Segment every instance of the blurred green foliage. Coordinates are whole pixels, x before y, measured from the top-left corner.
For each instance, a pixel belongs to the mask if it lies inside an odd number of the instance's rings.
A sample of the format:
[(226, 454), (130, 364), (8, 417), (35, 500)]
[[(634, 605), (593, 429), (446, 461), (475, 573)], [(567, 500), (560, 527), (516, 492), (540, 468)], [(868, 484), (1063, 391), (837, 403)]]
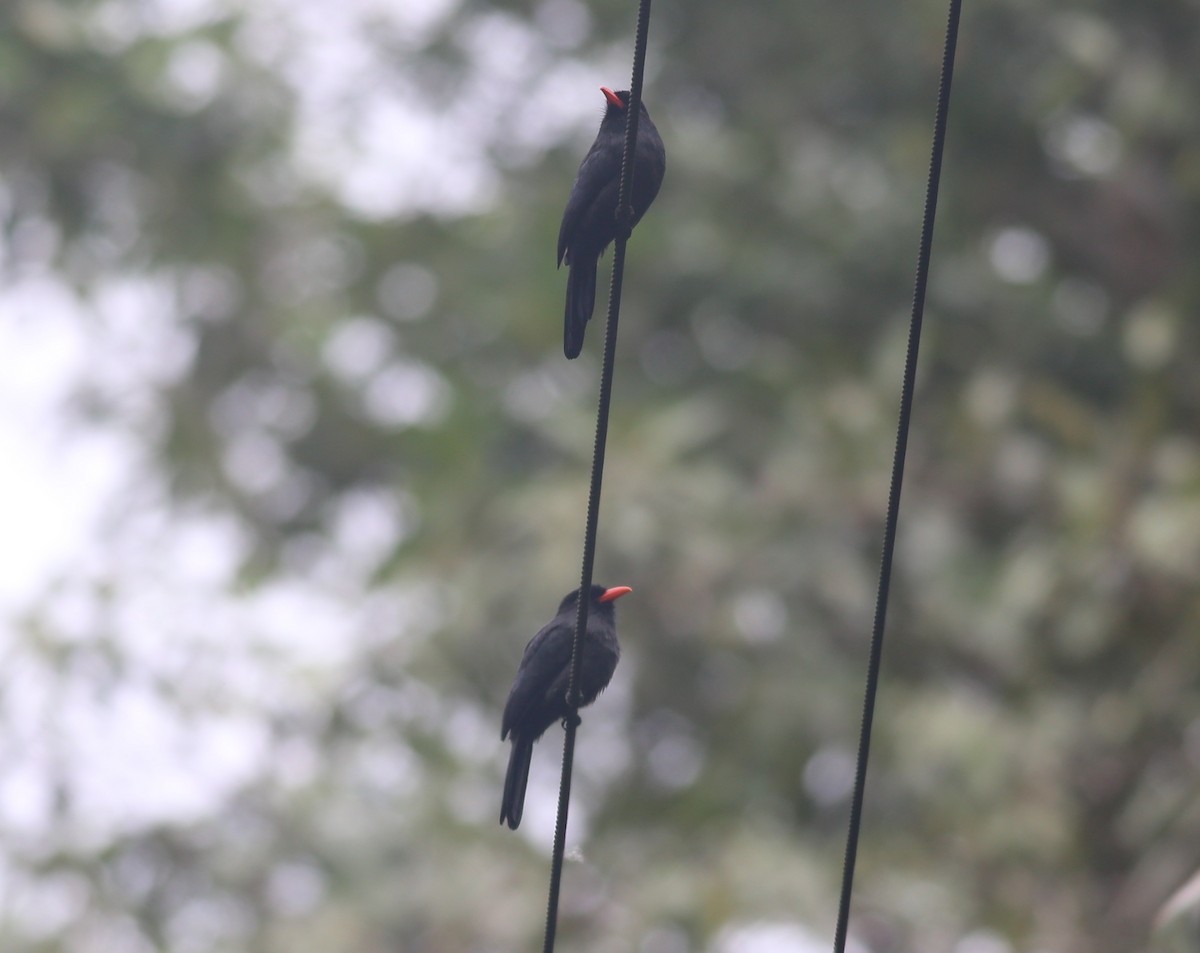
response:
[[(599, 113), (586, 68), (626, 68), (632, 5), (567, 1), (385, 5), (173, 4), (15, 0), (0, 6), (0, 146), (6, 279), (44, 268), (89, 304), (116, 275), (161, 283), (190, 359), (152, 384), (145, 417), (83, 380), (71, 413), (125, 426), (168, 482), (167, 519), (199, 511), (231, 520), (245, 541), (230, 599), (289, 580), (333, 580), (348, 615), (370, 631), (338, 666), (309, 673), (304, 692), (235, 703), (268, 733), (270, 754), (252, 779), (191, 823), (129, 824), (110, 837), (12, 838), (3, 874), (23, 890), (3, 908), (0, 945), (12, 951), (487, 951), (534, 947), (542, 924), (558, 732), (539, 745), (523, 837), (498, 827), (499, 711), (523, 643), (577, 579), (601, 330), (593, 325), (583, 360), (567, 366), (558, 350), (564, 276), (551, 267), (558, 216), (593, 117), (540, 124), (539, 110)], [(856, 939), (872, 951), (1115, 953), (1148, 948), (1158, 909), (1194, 872), (1200, 840), (1200, 330), (1197, 326), (1200, 178), (1200, 34), (1192, 4), (982, 0), (964, 14), (853, 921)], [(798, 924), (818, 939), (831, 936), (944, 14), (941, 3), (660, 3), (652, 23), (648, 104), (670, 152), (664, 192), (631, 241), (596, 575), (637, 592), (621, 604), (622, 666), (582, 729), (560, 948), (660, 952), (750, 949), (749, 924)], [(337, 160), (356, 149), (327, 130), (366, 128), (375, 108), (435, 117), (428, 157), (446, 181), (397, 166), (415, 185), (394, 202)], [(98, 651), (116, 682), (132, 671), (120, 629), (77, 643), (56, 637), (51, 588), (8, 650), (42, 656), (61, 677)], [(169, 682), (163, 698), (201, 721), (233, 703)], [(317, 96), (330, 77), (310, 71), (348, 24), (366, 58), (328, 56), (339, 94)], [(395, 523), (372, 559), (354, 557), (380, 505)], [(425, 183), (471, 191), (458, 205), (425, 198)], [(54, 803), (64, 831), (77, 830), (67, 783)], [(136, 576), (96, 582), (99, 599), (144, 582)], [(365, 523), (338, 519), (366, 499)]]

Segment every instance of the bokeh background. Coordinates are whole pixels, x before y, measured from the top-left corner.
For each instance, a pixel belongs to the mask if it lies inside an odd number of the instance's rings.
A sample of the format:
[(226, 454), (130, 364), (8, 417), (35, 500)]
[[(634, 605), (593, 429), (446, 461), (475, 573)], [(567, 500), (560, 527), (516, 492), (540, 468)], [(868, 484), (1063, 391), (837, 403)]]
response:
[[(568, 365), (559, 351), (565, 275), (552, 267), (559, 214), (603, 107), (597, 85), (627, 86), (634, 5), (613, 0), (6, 0), (0, 6), (0, 639), (0, 947), (19, 953), (508, 951), (540, 943), (561, 733), (538, 746), (525, 823), (516, 835), (496, 825), (504, 758), (498, 717), (523, 644), (577, 581), (601, 335), (593, 326), (584, 358)], [(1200, 947), (1200, 432), (1200, 22), (1194, 2), (973, 0), (964, 15), (852, 928), (852, 948), (863, 953), (1184, 953)], [(596, 578), (636, 589), (621, 605), (622, 666), (581, 730), (560, 949), (649, 953), (773, 953), (828, 949), (832, 931), (945, 9), (943, 2), (659, 0), (654, 6), (646, 99), (670, 153), (665, 187), (630, 246)]]

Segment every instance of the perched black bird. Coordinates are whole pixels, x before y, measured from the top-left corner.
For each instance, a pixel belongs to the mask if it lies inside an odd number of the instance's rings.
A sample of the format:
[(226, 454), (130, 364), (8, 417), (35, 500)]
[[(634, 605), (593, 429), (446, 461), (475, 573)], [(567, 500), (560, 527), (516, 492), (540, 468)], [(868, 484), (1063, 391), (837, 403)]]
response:
[[(569, 714), (566, 702), (571, 655), (578, 608), (577, 589), (562, 599), (555, 617), (534, 636), (526, 646), (503, 715), (501, 739), (512, 736), (512, 748), (507, 770), (499, 820), (515, 830), (521, 822), (533, 744), (554, 723)], [(608, 684), (616, 668), (620, 651), (616, 633), (614, 601), (633, 590), (624, 586), (609, 588), (592, 585), (587, 625), (581, 647), (582, 654), (579, 675), (581, 707), (590, 704)]]
[[(564, 322), (564, 353), (569, 360), (581, 353), (586, 324), (592, 315), (595, 301), (597, 260), (616, 235), (616, 215), (629, 93), (601, 87), (608, 103), (595, 141), (581, 163), (564, 212), (558, 240), (558, 265), (566, 262), (569, 267)], [(666, 157), (663, 143), (642, 102), (633, 165), (631, 201), (635, 226), (657, 195), (665, 173)]]

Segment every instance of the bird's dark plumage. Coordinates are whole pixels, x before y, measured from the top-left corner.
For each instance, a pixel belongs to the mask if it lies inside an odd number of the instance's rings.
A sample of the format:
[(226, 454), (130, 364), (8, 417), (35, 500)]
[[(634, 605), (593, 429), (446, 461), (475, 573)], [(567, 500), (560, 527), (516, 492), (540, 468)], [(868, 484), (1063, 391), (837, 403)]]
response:
[[(568, 715), (566, 699), (572, 648), (578, 608), (578, 591), (573, 591), (562, 599), (556, 616), (533, 637), (525, 648), (503, 715), (501, 740), (511, 735), (512, 745), (502, 798), (500, 821), (515, 830), (521, 822), (533, 744), (551, 725)], [(590, 704), (608, 684), (616, 667), (620, 652), (615, 627), (614, 601), (632, 590), (627, 587), (610, 588), (594, 585), (591, 590), (587, 626), (581, 646), (580, 678), (580, 707)]]
[[(565, 209), (560, 229), (557, 252), (559, 266), (565, 261), (569, 268), (564, 323), (564, 354), (571, 360), (581, 352), (586, 325), (594, 310), (597, 262), (601, 254), (616, 236), (616, 214), (629, 92), (601, 88), (608, 102), (596, 139), (581, 163)], [(657, 195), (665, 173), (666, 158), (663, 143), (643, 103), (640, 103), (638, 134), (632, 167), (632, 193), (633, 225), (639, 221)]]

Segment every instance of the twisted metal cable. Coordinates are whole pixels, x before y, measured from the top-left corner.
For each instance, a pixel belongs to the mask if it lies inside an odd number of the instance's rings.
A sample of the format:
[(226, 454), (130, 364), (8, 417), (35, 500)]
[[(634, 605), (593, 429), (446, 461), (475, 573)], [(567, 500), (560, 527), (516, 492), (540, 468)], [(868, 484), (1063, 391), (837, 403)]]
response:
[(633, 67), (618, 195), (617, 224), (593, 455), (585, 530), (578, 611), (573, 641), (567, 695), (569, 714), (564, 720), (564, 748), (552, 859), (543, 953), (552, 953), (556, 936), (558, 907), (569, 805), (576, 730), (580, 722), (578, 711), (580, 699), (579, 681), (582, 640), (587, 626), (598, 520), (612, 388), (612, 383), (626, 247), (632, 226), (632, 175), (643, 79), (651, 0), (640, 0), (636, 32)]
[(961, 0), (951, 0), (946, 31), (914, 291), (885, 527), (854, 783), (833, 953), (844, 953), (858, 844), (875, 703), (877, 691), (902, 485), (931, 252), (961, 5)]

